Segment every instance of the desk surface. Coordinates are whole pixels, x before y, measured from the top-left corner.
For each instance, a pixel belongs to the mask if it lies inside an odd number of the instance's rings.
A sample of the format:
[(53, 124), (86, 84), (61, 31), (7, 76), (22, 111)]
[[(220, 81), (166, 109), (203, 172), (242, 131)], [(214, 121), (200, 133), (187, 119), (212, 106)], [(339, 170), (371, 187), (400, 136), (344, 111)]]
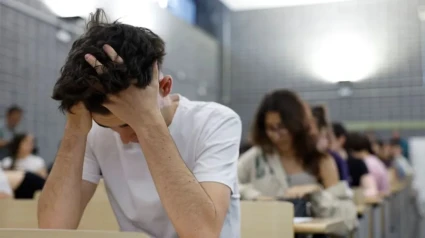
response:
[(295, 233), (310, 234), (330, 234), (338, 230), (341, 225), (343, 225), (343, 220), (341, 219), (328, 219), (314, 218), (313, 220), (306, 222), (294, 224), (294, 231)]
[(383, 201), (383, 199), (381, 197), (377, 196), (373, 197), (366, 197), (364, 202), (366, 203), (364, 204), (371, 205), (380, 205)]

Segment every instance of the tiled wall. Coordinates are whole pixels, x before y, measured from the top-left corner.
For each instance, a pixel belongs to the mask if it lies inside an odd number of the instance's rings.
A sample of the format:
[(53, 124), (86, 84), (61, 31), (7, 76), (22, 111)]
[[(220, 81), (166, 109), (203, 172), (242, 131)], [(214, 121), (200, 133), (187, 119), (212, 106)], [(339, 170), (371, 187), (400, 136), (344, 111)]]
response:
[[(423, 87), (422, 58), (421, 24), (418, 17), (417, 8), (420, 4), (420, 0), (358, 0), (326, 4), (237, 12), (232, 14), (232, 62), (232, 91), (231, 106), (242, 116), (245, 134), (248, 130), (258, 103), (265, 93), (276, 88), (290, 88), (299, 92), (304, 98), (313, 103), (327, 103), (333, 120), (352, 121), (413, 120), (425, 120), (425, 88)], [(354, 94), (348, 98), (342, 98), (337, 94), (338, 85), (321, 81), (312, 71), (310, 63), (315, 41), (326, 35), (335, 32), (352, 30), (360, 32), (374, 43), (375, 49), (380, 56), (379, 67), (366, 81), (354, 84)]]
[[(53, 86), (57, 78), (60, 69), (70, 48), (70, 43), (64, 44), (56, 38), (57, 26), (25, 13), (22, 9), (12, 7), (4, 2), (11, 2), (11, 0), (0, 0), (0, 117), (4, 117), (5, 109), (12, 104), (16, 104), (24, 108), (25, 114), (23, 123), (27, 130), (36, 134), (41, 156), (48, 162), (53, 161), (62, 135), (64, 121), (64, 117), (57, 109), (57, 103), (50, 98)], [(161, 35), (167, 43), (167, 55), (164, 67), (165, 73), (170, 73), (175, 77), (174, 91), (193, 99), (208, 100), (216, 100), (218, 92), (218, 63), (219, 47), (216, 41), (204, 33), (169, 14), (162, 14), (162, 20), (161, 29), (152, 29)], [(44, 16), (53, 17), (46, 7), (37, 0), (12, 0), (16, 2), (23, 3), (37, 13)]]

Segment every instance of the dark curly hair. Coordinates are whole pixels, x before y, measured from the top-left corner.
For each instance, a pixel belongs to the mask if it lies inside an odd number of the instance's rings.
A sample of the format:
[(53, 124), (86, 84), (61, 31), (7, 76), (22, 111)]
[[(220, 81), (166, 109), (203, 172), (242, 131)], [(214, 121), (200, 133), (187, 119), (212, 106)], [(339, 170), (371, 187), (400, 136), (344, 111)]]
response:
[[(105, 12), (101, 9), (97, 9), (95, 13), (91, 14), (86, 31), (79, 39), (74, 42), (68, 56), (65, 64), (61, 70), (61, 75), (55, 85), (52, 98), (59, 101), (61, 111), (69, 111), (76, 104), (82, 101), (90, 112), (105, 114), (110, 114), (109, 110), (102, 106), (106, 98), (106, 94), (113, 94), (123, 90), (134, 84), (138, 87), (143, 88), (149, 85), (151, 81), (152, 71), (152, 67), (155, 61), (161, 66), (165, 55), (165, 43), (160, 37), (147, 28), (132, 26), (118, 22), (108, 23)], [(121, 57), (124, 61), (124, 64), (116, 64), (109, 58), (102, 48), (105, 44), (109, 44)], [(95, 69), (86, 62), (84, 56), (91, 53), (105, 68), (103, 75), (98, 75)]]
[(321, 181), (319, 168), (321, 160), (327, 156), (316, 148), (318, 136), (317, 135), (317, 130), (309, 107), (297, 94), (291, 91), (282, 89), (283, 90), (278, 90), (266, 95), (259, 106), (252, 129), (252, 140), (254, 144), (262, 148), (265, 153), (273, 153), (275, 150), (275, 146), (266, 134), (266, 125), (265, 120), (267, 112), (279, 112), (282, 123), (289, 132), (292, 137), (292, 147), (294, 148), (295, 154), (300, 161), (306, 171), (312, 174)]
[(21, 144), (25, 139), (28, 135), (28, 134), (23, 133), (25, 134), (19, 134), (15, 135), (13, 139), (9, 142), (8, 147), (10, 157), (12, 160), (11, 170), (14, 170), (15, 168), (16, 161), (18, 156)]

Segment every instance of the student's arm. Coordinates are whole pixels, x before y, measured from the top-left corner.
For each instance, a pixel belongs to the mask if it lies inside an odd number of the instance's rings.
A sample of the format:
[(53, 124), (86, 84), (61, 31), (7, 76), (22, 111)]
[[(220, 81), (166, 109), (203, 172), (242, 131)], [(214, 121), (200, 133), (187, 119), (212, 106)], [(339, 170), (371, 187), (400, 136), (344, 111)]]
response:
[(37, 174), (39, 176), (43, 178), (47, 178), (47, 169), (45, 168), (43, 168), (38, 170), (34, 173)]
[(163, 205), (176, 230), (179, 237), (219, 237), (229, 205), (232, 193), (237, 182), (237, 164), (241, 131), (241, 123), (238, 117), (233, 115), (218, 121), (211, 120), (211, 131), (207, 132), (208, 136), (201, 138), (199, 148), (200, 148), (193, 174), (186, 166), (179, 153), (173, 141), (165, 124), (161, 123), (147, 127), (142, 127), (136, 131), (150, 171)]
[(360, 184), (362, 189), (363, 189), (363, 193), (365, 197), (374, 197), (378, 195), (378, 191), (376, 182), (374, 178), (369, 174), (363, 174), (365, 175), (361, 176)]
[(0, 198), (9, 198), (13, 195), (11, 187), (9, 183), (8, 178), (1, 168), (0, 169)]
[(369, 171), (366, 165), (363, 160), (355, 160), (358, 162), (358, 166), (356, 166), (356, 173), (359, 175), (360, 179), (360, 185), (363, 191), (364, 196), (367, 197), (375, 197), (379, 194), (378, 189), (378, 187), (376, 181), (373, 176), (369, 174)]
[[(63, 138), (51, 173), (48, 178), (40, 197), (38, 205), (38, 220), (40, 228), (51, 229), (76, 229), (81, 219), (84, 209), (96, 190), (96, 184), (94, 183), (82, 180), (83, 166), (85, 154), (87, 135), (91, 127), (91, 117), (82, 104), (78, 104), (79, 108), (74, 106), (72, 110), (75, 114), (68, 114), (68, 117)], [(95, 174), (98, 167), (94, 166), (88, 167), (84, 166), (89, 170)], [(90, 151), (88, 153), (90, 157)]]
[(337, 167), (335, 162), (333, 158), (329, 156), (327, 156), (321, 160), (319, 170), (322, 182), (323, 185), (325, 189), (331, 187), (335, 185), (339, 182), (339, 175)]
[(35, 174), (36, 174), (43, 178), (47, 178), (47, 169), (43, 158), (37, 156), (36, 158), (37, 158), (36, 162), (35, 163), (37, 164), (33, 165), (38, 169), (36, 169)]

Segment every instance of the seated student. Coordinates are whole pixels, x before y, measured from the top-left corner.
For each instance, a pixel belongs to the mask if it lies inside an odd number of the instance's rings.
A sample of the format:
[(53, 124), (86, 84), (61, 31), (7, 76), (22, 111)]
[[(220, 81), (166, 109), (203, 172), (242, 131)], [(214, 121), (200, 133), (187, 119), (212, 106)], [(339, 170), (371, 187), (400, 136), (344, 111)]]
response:
[(371, 145), (370, 141), (366, 136), (359, 133), (350, 133), (347, 138), (345, 149), (347, 150), (349, 154), (355, 158), (360, 159), (364, 161), (370, 173), (373, 177), (377, 185), (377, 189), (381, 195), (387, 195), (390, 191), (389, 178), (388, 173), (384, 164), (381, 160), (371, 153)]
[(340, 123), (334, 122), (332, 126), (335, 137), (333, 148), (337, 154), (347, 162), (349, 175), (349, 183), (351, 187), (359, 187), (363, 189), (363, 192), (366, 197), (373, 197), (378, 195), (378, 191), (376, 182), (372, 176), (370, 175), (366, 165), (363, 160), (356, 159), (351, 156), (350, 157), (345, 149), (346, 140), (348, 133), (344, 126)]
[(9, 198), (13, 196), (12, 190), (10, 186), (8, 178), (2, 169), (0, 167), (0, 199), (7, 198)]
[(14, 198), (19, 199), (32, 199), (37, 191), (41, 191), (43, 188), (45, 183), (45, 179), (34, 173), (17, 170), (12, 170), (8, 171), (4, 171), (4, 173), (14, 194)]
[(328, 118), (326, 110), (323, 106), (316, 106), (312, 108), (312, 113), (316, 123), (317, 128), (319, 131), (318, 146), (317, 144), (319, 150), (330, 155), (334, 159), (337, 166), (340, 180), (348, 182), (349, 175), (348, 174), (348, 167), (346, 161), (342, 159), (340, 155), (331, 149), (332, 141), (334, 140), (334, 136), (332, 130), (329, 126)]
[(7, 146), (12, 138), (22, 129), (21, 126), (21, 121), (23, 113), (23, 111), (20, 107), (16, 106), (12, 106), (7, 109), (6, 114), (6, 118), (3, 120), (0, 119), (0, 159), (5, 158), (3, 157), (9, 156), (9, 152)]
[(38, 219), (40, 229), (76, 229), (87, 204), (91, 199), (101, 178), (103, 178), (112, 207), (122, 231), (143, 232), (152, 237), (163, 238), (186, 237), (240, 237), (240, 207), (237, 177), (237, 165), (242, 128), (239, 116), (229, 108), (213, 102), (192, 101), (180, 95), (170, 95), (173, 84), (171, 76), (162, 74), (161, 69), (165, 53), (165, 42), (151, 30), (117, 22), (107, 23), (103, 10), (99, 9), (91, 16), (87, 31), (74, 43), (54, 89), (53, 98), (60, 101), (61, 107), (67, 114), (63, 138), (54, 165), (39, 199)]
[(404, 177), (409, 176), (413, 175), (413, 169), (409, 163), (406, 157), (404, 157), (403, 153), (403, 149), (402, 147), (403, 145), (400, 139), (394, 138), (390, 140), (391, 150), (391, 155), (393, 163), (393, 165), (392, 165), (395, 169), (397, 173), (398, 178), (401, 179), (406, 178)]
[(353, 228), (356, 223), (356, 214), (354, 206), (349, 196), (350, 191), (343, 182), (340, 182), (335, 162), (330, 156), (321, 152), (317, 148), (317, 132), (308, 106), (293, 92), (286, 90), (279, 90), (266, 95), (260, 105), (256, 115), (252, 129), (252, 135), (254, 147), (241, 156), (238, 165), (238, 170), (241, 198), (250, 200), (263, 199), (272, 199), (281, 197), (290, 198), (302, 198), (307, 196), (312, 202), (313, 215), (320, 217), (334, 216), (341, 217), (345, 220), (348, 227)]
[(375, 140), (371, 141), (371, 150), (372, 154), (376, 155), (385, 165), (388, 169), (389, 168), (392, 166), (392, 159), (390, 155), (389, 145), (386, 141), (380, 140)]
[(29, 134), (17, 134), (12, 140), (9, 145), (9, 150), (10, 156), (5, 158), (1, 162), (1, 167), (6, 170), (19, 170), (31, 172), (36, 174), (44, 178), (47, 176), (47, 170), (45, 165), (45, 161), (40, 157), (32, 154), (34, 150), (34, 137)]

